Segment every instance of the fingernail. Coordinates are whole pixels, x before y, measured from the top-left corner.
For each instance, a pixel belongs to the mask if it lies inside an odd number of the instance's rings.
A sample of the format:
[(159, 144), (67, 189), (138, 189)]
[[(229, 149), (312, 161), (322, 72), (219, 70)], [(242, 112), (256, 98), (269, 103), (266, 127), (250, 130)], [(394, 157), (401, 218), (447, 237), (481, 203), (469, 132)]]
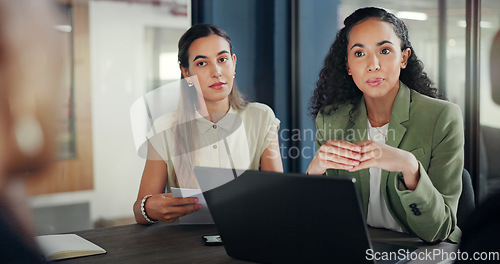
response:
[(200, 204), (198, 204), (197, 207), (197, 209), (201, 209), (202, 205)]
[(194, 199), (195, 203), (198, 203), (199, 199), (198, 201), (198, 198), (196, 198)]

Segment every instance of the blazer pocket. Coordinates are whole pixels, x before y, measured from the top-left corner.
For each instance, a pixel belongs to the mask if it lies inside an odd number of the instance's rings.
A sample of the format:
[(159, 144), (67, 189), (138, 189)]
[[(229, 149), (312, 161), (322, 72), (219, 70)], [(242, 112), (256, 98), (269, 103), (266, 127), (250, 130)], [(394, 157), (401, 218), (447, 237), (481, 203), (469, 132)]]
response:
[(417, 158), (422, 156), (426, 153), (424, 153), (424, 149), (422, 148), (419, 148), (415, 149), (409, 152), (411, 153)]

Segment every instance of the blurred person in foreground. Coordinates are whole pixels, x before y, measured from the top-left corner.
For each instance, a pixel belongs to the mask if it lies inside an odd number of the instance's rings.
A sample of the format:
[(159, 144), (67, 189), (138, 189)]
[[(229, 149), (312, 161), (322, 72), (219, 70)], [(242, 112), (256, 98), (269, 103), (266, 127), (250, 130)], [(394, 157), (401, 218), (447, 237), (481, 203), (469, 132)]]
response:
[(57, 88), (60, 83), (59, 74), (60, 64), (55, 60), (59, 46), (52, 20), (55, 14), (48, 2), (40, 0), (0, 0), (0, 196), (0, 263), (45, 263), (33, 239), (34, 234), (27, 196), (25, 192), (24, 181), (27, 177), (33, 177), (52, 160), (55, 149), (55, 107)]

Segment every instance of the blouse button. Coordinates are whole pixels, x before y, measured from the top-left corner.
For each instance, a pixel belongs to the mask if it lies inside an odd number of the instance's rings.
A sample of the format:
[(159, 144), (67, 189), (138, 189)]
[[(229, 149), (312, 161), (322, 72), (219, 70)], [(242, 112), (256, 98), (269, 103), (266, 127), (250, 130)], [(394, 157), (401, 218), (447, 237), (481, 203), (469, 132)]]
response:
[(217, 149), (217, 145), (213, 145), (213, 148), (216, 149)]
[(217, 125), (214, 124), (213, 127), (213, 129), (217, 129)]

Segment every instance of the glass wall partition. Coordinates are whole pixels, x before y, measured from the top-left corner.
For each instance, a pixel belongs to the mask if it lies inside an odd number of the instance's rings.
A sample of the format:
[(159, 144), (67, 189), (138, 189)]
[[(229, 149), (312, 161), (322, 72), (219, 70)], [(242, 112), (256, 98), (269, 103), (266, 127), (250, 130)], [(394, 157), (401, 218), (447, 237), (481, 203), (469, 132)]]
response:
[(498, 160), (500, 153), (500, 51), (500, 2), (493, 0), (481, 0), (480, 45), (480, 91), (479, 95), (480, 131), (481, 136), (479, 161), (480, 165), (480, 174), (482, 175), (481, 184), (483, 191), (481, 194), (481, 199), (492, 193), (500, 191), (500, 163)]

